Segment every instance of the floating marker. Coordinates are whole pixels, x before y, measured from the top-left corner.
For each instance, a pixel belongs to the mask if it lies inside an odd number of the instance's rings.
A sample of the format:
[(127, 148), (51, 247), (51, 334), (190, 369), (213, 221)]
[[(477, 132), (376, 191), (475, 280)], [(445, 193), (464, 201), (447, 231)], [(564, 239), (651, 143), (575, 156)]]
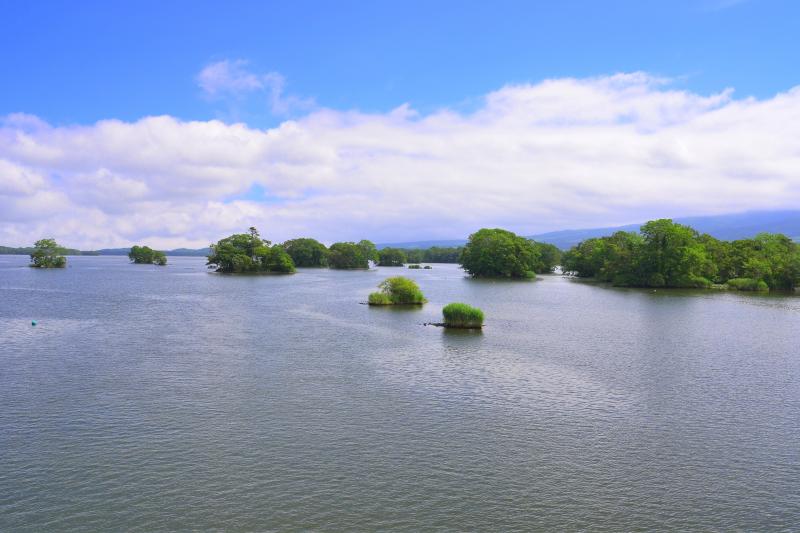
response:
[(36, 320), (32, 320), (31, 323), (32, 326), (36, 326), (37, 325), (37, 321)]

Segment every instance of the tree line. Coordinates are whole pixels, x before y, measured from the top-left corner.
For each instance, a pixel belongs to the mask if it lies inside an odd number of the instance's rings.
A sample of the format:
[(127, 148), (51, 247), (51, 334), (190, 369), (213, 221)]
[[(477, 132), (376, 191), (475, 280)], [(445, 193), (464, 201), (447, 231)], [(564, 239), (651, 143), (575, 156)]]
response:
[(610, 236), (586, 239), (563, 254), (562, 271), (581, 277), (590, 277), (619, 286), (640, 287), (709, 288), (713, 286), (743, 290), (789, 290), (800, 286), (800, 246), (784, 235), (764, 233), (750, 239), (723, 241), (666, 218), (645, 223), (638, 232), (617, 232)]

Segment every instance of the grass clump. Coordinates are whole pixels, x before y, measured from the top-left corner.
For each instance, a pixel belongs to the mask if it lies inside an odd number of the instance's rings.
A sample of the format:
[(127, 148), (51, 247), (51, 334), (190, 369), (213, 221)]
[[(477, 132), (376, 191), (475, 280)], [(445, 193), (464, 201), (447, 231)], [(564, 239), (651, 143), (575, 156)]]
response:
[(400, 276), (388, 278), (379, 284), (380, 291), (369, 294), (368, 303), (371, 305), (405, 305), (409, 304), (418, 305), (427, 302), (423, 294), (417, 284), (413, 280)]
[(450, 303), (443, 308), (444, 323), (445, 327), (458, 328), (482, 328), (484, 317), (483, 311), (478, 308), (462, 303)]
[(733, 289), (743, 291), (755, 291), (762, 292), (769, 291), (769, 287), (765, 281), (752, 278), (734, 278), (727, 281), (727, 286)]

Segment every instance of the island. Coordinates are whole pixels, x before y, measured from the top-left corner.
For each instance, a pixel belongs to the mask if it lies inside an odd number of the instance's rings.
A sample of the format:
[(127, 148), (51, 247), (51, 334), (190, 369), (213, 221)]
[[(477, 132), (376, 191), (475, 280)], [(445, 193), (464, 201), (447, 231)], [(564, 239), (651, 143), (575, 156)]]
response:
[(792, 290), (800, 286), (800, 246), (785, 235), (762, 233), (753, 238), (730, 241), (723, 241), (666, 218), (647, 222), (641, 227), (639, 233), (619, 231), (610, 236), (586, 239), (563, 254), (562, 268), (563, 272), (582, 278), (590, 278), (624, 287), (673, 288), (709, 288), (751, 291)]
[(379, 284), (380, 291), (371, 293), (368, 299), (368, 304), (372, 306), (395, 305), (422, 305), (427, 301), (416, 282), (410, 279), (400, 276), (388, 278)]
[(482, 328), (484, 319), (484, 314), (482, 310), (464, 303), (457, 302), (446, 305), (442, 310), (444, 319), (443, 326), (447, 328), (464, 329), (478, 329)]
[(167, 258), (164, 252), (160, 251), (154, 250), (146, 246), (142, 246), (134, 245), (128, 254), (129, 259), (136, 264), (153, 264), (161, 266), (165, 266), (167, 263)]
[(281, 245), (272, 245), (271, 241), (263, 240), (255, 227), (250, 227), (248, 233), (240, 234), (235, 234), (220, 240), (215, 244), (210, 245), (211, 253), (208, 257), (207, 264), (209, 268), (221, 273), (239, 274), (250, 273), (279, 273), (286, 274), (295, 272), (295, 266), (293, 260)]
[(65, 268), (67, 261), (64, 252), (64, 248), (57, 244), (55, 240), (51, 238), (46, 238), (35, 241), (34, 249), (30, 254), (31, 262), (29, 266), (36, 268)]

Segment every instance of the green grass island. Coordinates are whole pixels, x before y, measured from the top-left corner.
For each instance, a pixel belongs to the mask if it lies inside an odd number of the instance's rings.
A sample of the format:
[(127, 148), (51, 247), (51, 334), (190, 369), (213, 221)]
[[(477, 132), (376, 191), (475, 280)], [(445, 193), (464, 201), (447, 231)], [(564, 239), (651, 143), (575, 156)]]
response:
[(442, 310), (444, 321), (442, 324), (445, 328), (464, 329), (479, 329), (483, 327), (484, 318), (484, 314), (482, 310), (464, 303), (456, 302), (446, 305)]
[(388, 278), (379, 284), (380, 291), (371, 293), (368, 298), (368, 305), (373, 306), (404, 305), (421, 305), (427, 302), (417, 283), (410, 279), (400, 276)]

